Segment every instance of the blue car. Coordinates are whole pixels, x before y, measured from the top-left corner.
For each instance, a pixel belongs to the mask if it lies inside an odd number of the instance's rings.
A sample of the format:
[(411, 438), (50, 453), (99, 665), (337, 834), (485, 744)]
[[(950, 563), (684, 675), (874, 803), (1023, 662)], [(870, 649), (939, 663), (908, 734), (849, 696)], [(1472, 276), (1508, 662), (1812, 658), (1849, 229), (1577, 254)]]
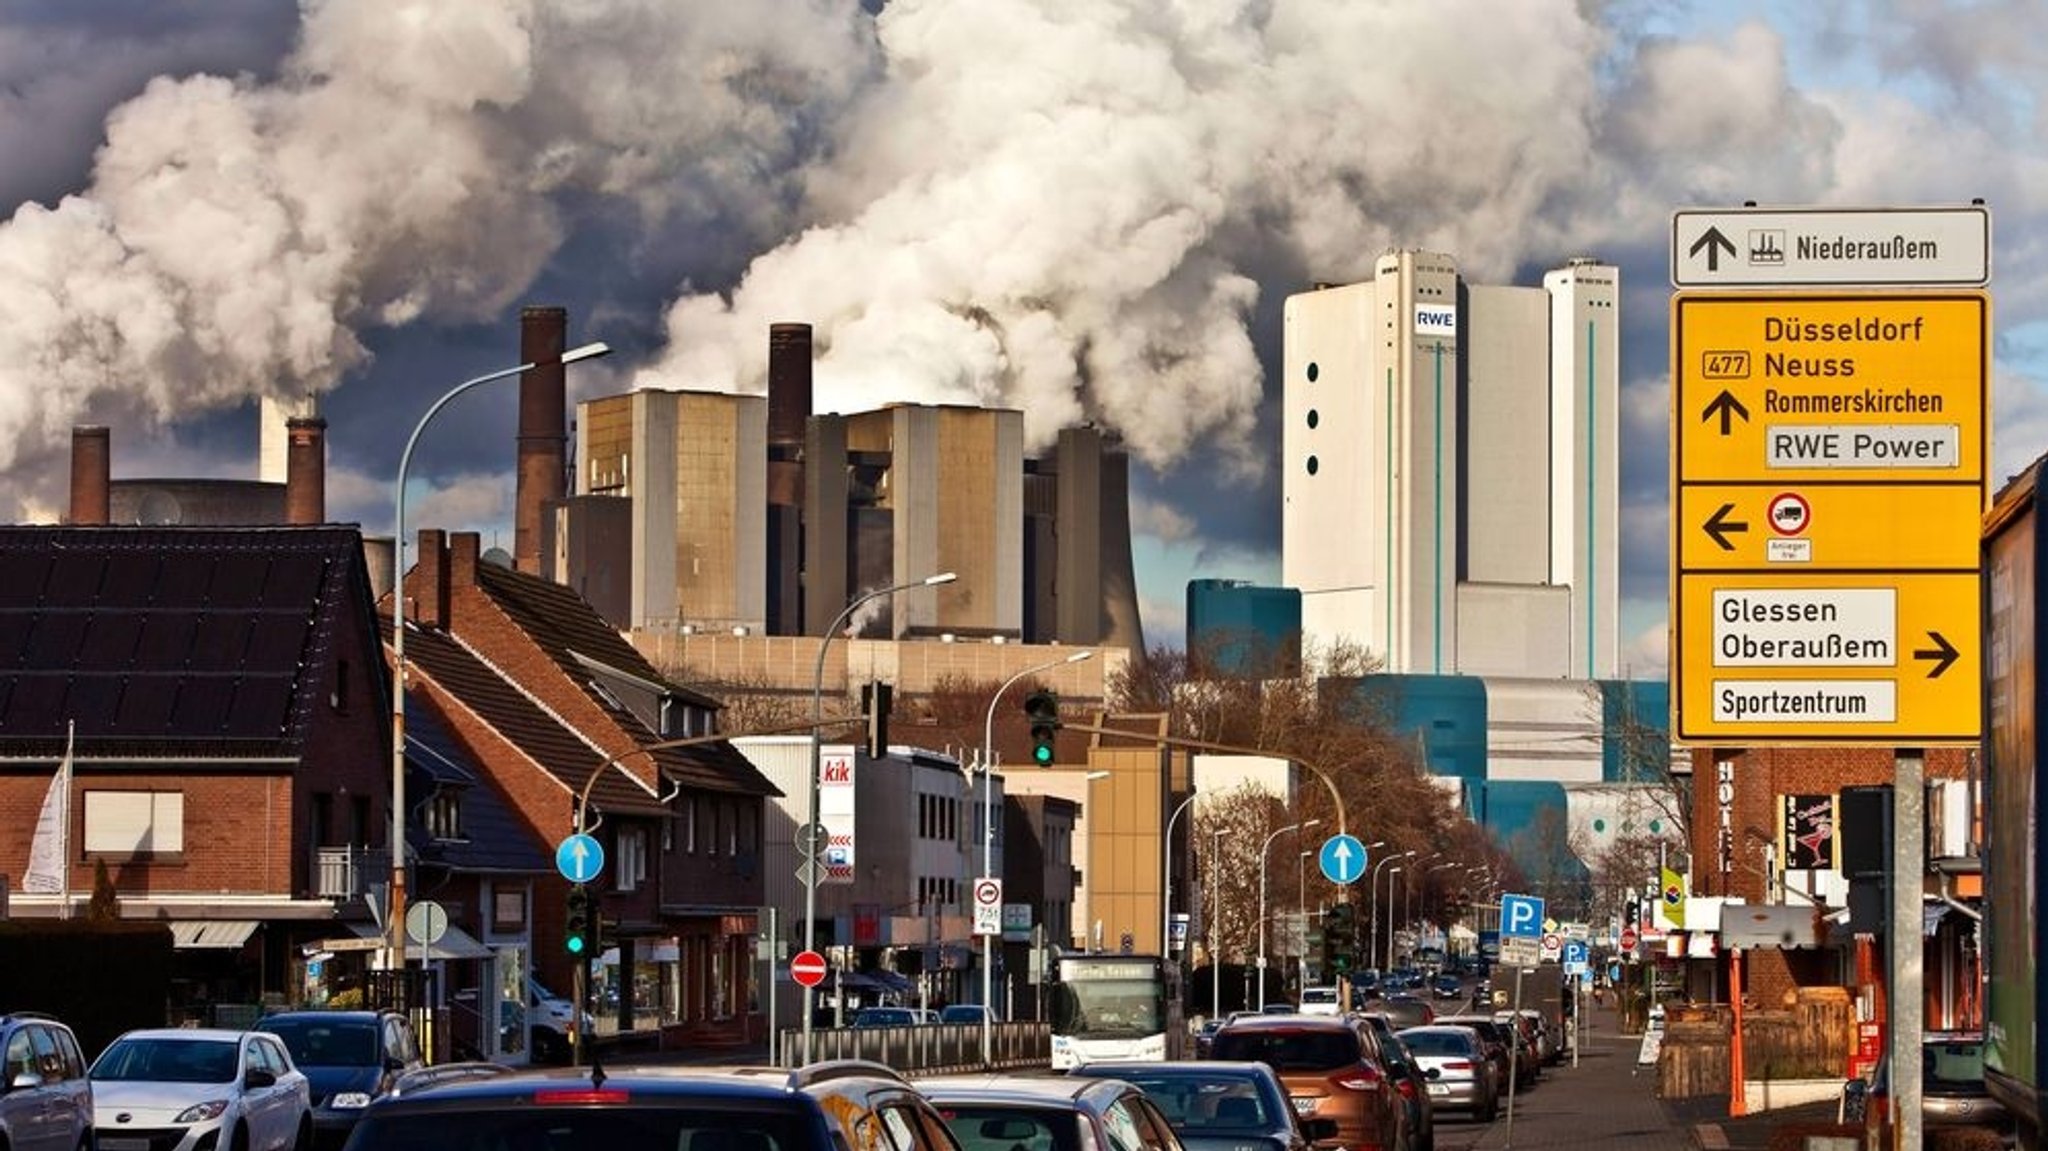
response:
[(390, 1092), (397, 1078), (425, 1066), (407, 1017), (396, 1012), (311, 1010), (279, 1013), (260, 1020), (256, 1028), (280, 1037), (296, 1066), (307, 1078), (311, 1095), (315, 1148), (340, 1148), (372, 1101)]

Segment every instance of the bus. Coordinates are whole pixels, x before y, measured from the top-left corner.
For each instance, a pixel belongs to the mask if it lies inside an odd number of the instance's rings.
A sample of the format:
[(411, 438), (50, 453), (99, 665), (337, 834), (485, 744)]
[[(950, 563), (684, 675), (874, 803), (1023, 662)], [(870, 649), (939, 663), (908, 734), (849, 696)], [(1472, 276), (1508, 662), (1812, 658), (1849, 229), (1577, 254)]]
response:
[(1109, 954), (1062, 955), (1056, 963), (1051, 993), (1051, 1066), (1060, 1071), (1096, 1062), (1116, 1060), (1164, 1061), (1184, 1058), (1188, 1035), (1183, 1021), (1179, 965), (1171, 960), (1156, 956)]

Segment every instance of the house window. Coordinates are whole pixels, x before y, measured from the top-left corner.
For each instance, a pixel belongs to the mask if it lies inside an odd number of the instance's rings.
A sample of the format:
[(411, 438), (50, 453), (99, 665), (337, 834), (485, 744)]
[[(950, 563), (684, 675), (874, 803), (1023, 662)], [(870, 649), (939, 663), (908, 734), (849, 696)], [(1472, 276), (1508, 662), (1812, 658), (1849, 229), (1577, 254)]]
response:
[(428, 834), (436, 841), (452, 841), (464, 839), (460, 816), (461, 807), (459, 793), (449, 790), (440, 790), (433, 795), (428, 805), (426, 816)]
[(645, 828), (622, 828), (617, 834), (615, 845), (618, 857), (616, 882), (618, 891), (633, 891), (645, 880), (647, 872), (648, 838)]
[(183, 853), (183, 796), (181, 792), (140, 792), (86, 791), (85, 798), (84, 845), (86, 852), (133, 859), (160, 858)]
[(491, 890), (492, 931), (499, 934), (516, 934), (524, 930), (526, 923), (526, 892), (522, 886), (493, 886)]

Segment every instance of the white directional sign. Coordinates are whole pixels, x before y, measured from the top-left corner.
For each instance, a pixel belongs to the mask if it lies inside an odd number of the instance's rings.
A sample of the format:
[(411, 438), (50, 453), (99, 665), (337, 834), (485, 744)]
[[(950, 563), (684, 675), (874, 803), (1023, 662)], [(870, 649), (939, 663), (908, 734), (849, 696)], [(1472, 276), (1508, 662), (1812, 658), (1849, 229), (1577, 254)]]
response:
[(1944, 208), (1899, 209), (1753, 208), (1679, 210), (1673, 217), (1671, 265), (1674, 288), (1760, 288), (1798, 286), (1869, 286), (1977, 287), (1990, 279), (1990, 217), (1988, 207), (1973, 205)]

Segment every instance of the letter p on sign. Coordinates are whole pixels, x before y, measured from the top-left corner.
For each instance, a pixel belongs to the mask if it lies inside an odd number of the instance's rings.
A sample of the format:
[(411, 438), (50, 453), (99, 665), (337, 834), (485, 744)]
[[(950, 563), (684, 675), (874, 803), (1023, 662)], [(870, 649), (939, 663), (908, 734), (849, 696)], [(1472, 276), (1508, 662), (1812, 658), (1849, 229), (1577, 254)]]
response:
[(1534, 896), (1508, 894), (1501, 897), (1501, 934), (1507, 936), (1538, 937), (1542, 936), (1543, 900)]

